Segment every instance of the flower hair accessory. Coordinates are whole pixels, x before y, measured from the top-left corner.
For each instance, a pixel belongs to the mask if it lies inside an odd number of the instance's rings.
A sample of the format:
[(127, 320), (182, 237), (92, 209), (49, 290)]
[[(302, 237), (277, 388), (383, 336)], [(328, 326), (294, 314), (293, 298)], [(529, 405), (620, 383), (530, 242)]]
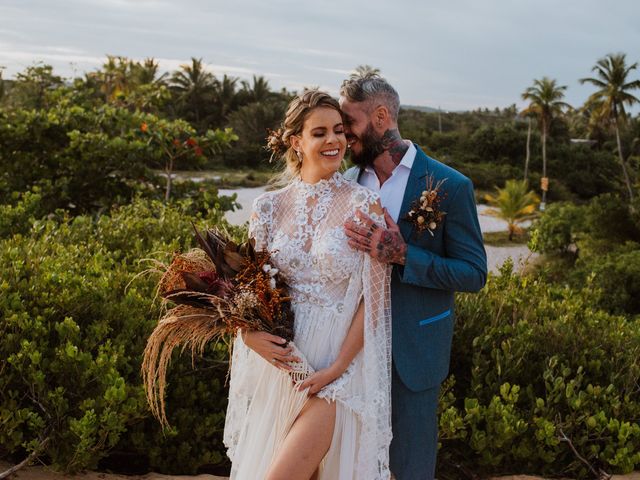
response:
[(411, 205), (410, 209), (404, 219), (412, 223), (420, 234), (426, 230), (433, 236), (435, 231), (441, 223), (446, 213), (439, 209), (440, 204), (446, 197), (446, 192), (441, 192), (441, 186), (447, 179), (443, 179), (436, 182), (433, 176), (431, 175), (427, 177), (426, 188), (421, 194), (420, 198), (413, 201)]

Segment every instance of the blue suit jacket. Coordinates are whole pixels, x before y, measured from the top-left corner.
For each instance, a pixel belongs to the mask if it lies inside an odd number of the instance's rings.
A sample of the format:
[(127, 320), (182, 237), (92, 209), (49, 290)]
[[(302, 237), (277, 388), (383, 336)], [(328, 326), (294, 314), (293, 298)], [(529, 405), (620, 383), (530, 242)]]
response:
[[(398, 192), (403, 198), (398, 224), (404, 238), (408, 245), (405, 266), (394, 265), (391, 283), (392, 309), (392, 355), (397, 372), (405, 385), (413, 391), (421, 391), (438, 386), (448, 376), (454, 320), (454, 291), (476, 292), (484, 286), (487, 274), (486, 254), (477, 214), (472, 182), (459, 172), (427, 156), (416, 144), (417, 152), (408, 180), (405, 192)], [(428, 232), (418, 233), (412, 223), (404, 219), (413, 201), (419, 198), (430, 175), (436, 180), (447, 179), (440, 188), (447, 194), (439, 208), (447, 214), (432, 236)], [(359, 166), (344, 172), (347, 179), (357, 181), (361, 173)]]

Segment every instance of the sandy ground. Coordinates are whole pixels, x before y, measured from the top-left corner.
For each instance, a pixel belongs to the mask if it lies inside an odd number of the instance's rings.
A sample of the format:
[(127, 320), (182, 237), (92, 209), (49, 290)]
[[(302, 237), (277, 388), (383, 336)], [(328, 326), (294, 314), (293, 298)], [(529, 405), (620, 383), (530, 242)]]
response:
[[(532, 254), (526, 245), (519, 245), (507, 247), (495, 247), (486, 245), (488, 265), (490, 271), (496, 272), (508, 257), (512, 258), (517, 269), (521, 268), (528, 261), (533, 261), (537, 256), (537, 254)], [(238, 195), (237, 201), (243, 208), (232, 212), (227, 212), (224, 217), (232, 224), (240, 225), (248, 221), (253, 201), (258, 196), (265, 191), (265, 187), (259, 187), (255, 188), (243, 188), (235, 190), (227, 189), (222, 189), (218, 192), (223, 195), (231, 195), (235, 193)], [(507, 226), (506, 222), (491, 216), (485, 214), (488, 207), (485, 205), (478, 205), (479, 220), (483, 233), (505, 231), (507, 231)], [(527, 228), (527, 222), (522, 225)]]
[[(96, 472), (85, 472), (75, 475), (64, 475), (53, 471), (47, 467), (39, 466), (25, 467), (17, 472), (10, 478), (24, 480), (177, 480), (181, 479), (198, 480), (227, 480), (227, 477), (220, 477), (206, 474), (195, 476), (164, 475), (156, 473), (149, 473), (145, 475), (129, 476)], [(494, 477), (487, 480), (544, 480), (543, 477), (539, 477), (526, 475), (511, 475), (513, 476)], [(640, 472), (636, 472), (628, 475), (614, 475), (611, 480), (640, 480)], [(0, 473), (8, 469), (11, 465), (4, 462), (0, 462)]]
[[(42, 466), (31, 466), (20, 469), (9, 478), (24, 480), (72, 480), (76, 479), (81, 480), (172, 480), (184, 479), (195, 480), (226, 480), (228, 477), (221, 477), (205, 474), (194, 476), (163, 475), (156, 473), (150, 473), (143, 475), (136, 475), (130, 476), (89, 471), (73, 475), (66, 475), (52, 471), (50, 468)], [(0, 462), (0, 473), (10, 468), (10, 464), (4, 462)]]

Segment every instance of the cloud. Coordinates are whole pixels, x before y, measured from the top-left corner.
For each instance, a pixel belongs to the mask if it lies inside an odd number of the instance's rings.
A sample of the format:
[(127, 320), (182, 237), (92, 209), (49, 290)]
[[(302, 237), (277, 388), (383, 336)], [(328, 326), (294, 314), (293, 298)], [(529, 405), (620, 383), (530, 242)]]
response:
[(226, 74), (249, 79), (253, 74), (268, 77), (274, 88), (285, 87), (298, 90), (307, 85), (336, 85), (326, 89), (334, 93), (340, 83), (358, 64), (368, 64), (380, 69), (398, 90), (404, 104), (428, 105), (451, 109), (505, 106), (520, 101), (520, 94), (534, 79), (546, 74), (569, 86), (566, 100), (575, 105), (584, 101), (592, 89), (576, 82), (588, 74), (596, 60), (610, 52), (625, 51), (630, 62), (640, 61), (640, 29), (636, 28), (640, 12), (640, 1), (627, 0), (605, 3), (598, 0), (532, 0), (520, 2), (460, 0), (453, 2), (425, 2), (421, 0), (401, 0), (392, 7), (383, 2), (327, 0), (321, 4), (289, 0), (214, 2), (207, 0), (41, 0), (1, 0), (0, 65), (7, 66), (6, 77), (39, 60), (52, 64), (60, 76), (75, 74), (69, 63), (75, 63), (78, 70), (93, 69), (104, 63), (107, 52), (135, 59), (155, 57), (163, 69), (174, 70), (194, 57), (202, 58), (216, 75)]

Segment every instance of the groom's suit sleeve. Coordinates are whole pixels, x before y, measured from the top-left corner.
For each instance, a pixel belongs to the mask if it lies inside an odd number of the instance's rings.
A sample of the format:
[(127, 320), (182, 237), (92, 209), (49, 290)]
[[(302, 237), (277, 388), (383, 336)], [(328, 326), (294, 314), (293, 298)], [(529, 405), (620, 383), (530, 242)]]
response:
[(474, 292), (478, 291), (485, 285), (487, 274), (487, 266), (486, 255), (476, 209), (475, 198), (471, 181), (465, 177), (451, 198), (443, 226), (443, 237), (445, 256), (440, 256), (424, 248), (408, 243), (404, 267), (399, 269), (402, 282), (423, 287), (444, 290)]

